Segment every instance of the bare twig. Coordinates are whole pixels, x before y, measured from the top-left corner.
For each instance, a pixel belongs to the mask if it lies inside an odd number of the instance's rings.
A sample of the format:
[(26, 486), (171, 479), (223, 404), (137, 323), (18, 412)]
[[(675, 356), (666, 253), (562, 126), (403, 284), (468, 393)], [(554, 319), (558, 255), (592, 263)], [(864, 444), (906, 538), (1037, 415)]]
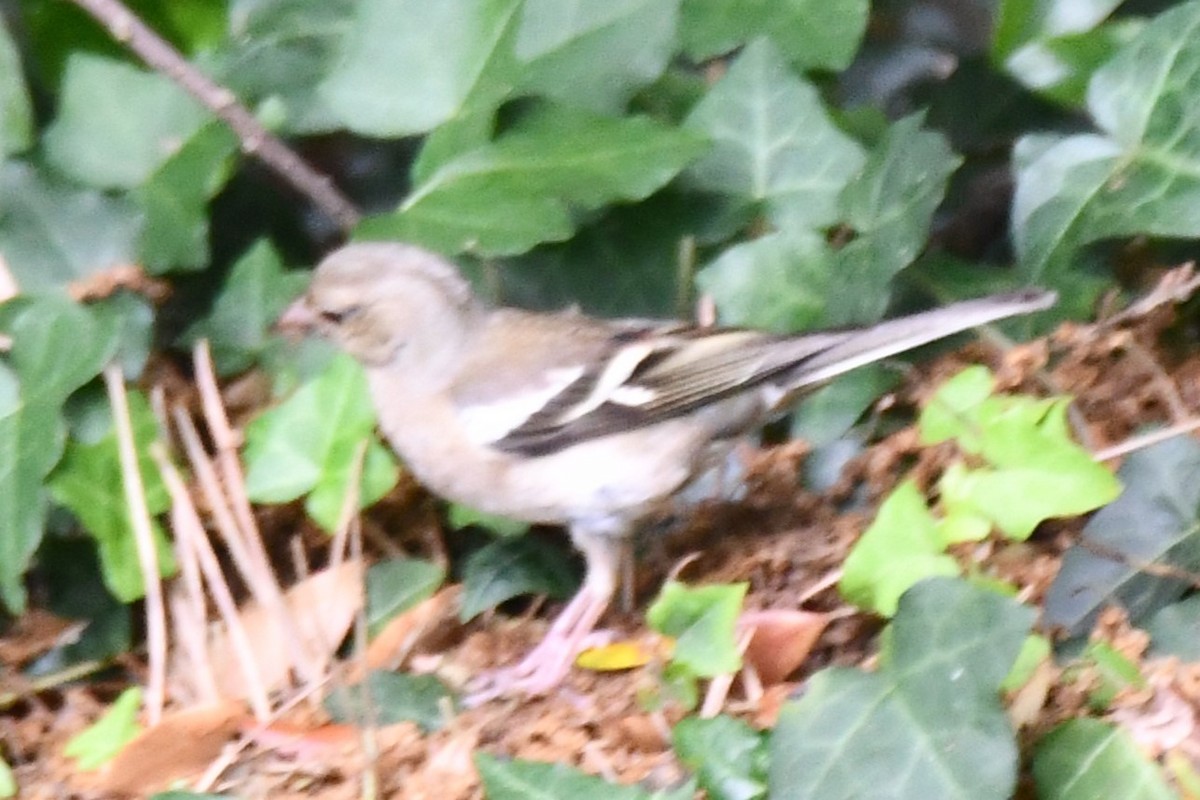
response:
[(123, 376), (119, 365), (113, 363), (106, 367), (103, 374), (113, 414), (114, 427), (116, 432), (125, 497), (130, 516), (139, 563), (144, 582), (149, 673), (146, 708), (149, 725), (156, 725), (161, 718), (165, 700), (166, 655), (167, 651), (166, 614), (159, 574), (159, 567), (149, 512), (146, 505), (145, 491), (138, 464), (138, 459)]
[(264, 128), (249, 110), (240, 104), (234, 94), (197, 70), (175, 49), (118, 0), (71, 0), (101, 23), (113, 38), (131, 50), (149, 66), (170, 78), (228, 125), (238, 137), (243, 151), (258, 158), (331, 218), (344, 231), (350, 231), (360, 219), (360, 214), (353, 204), (338, 191), (329, 178), (317, 172), (282, 141)]
[(1110, 447), (1093, 453), (1093, 459), (1100, 462), (1108, 461), (1138, 450), (1144, 449), (1164, 441), (1187, 434), (1200, 428), (1200, 417), (1192, 417), (1171, 426), (1129, 438), (1124, 441)]

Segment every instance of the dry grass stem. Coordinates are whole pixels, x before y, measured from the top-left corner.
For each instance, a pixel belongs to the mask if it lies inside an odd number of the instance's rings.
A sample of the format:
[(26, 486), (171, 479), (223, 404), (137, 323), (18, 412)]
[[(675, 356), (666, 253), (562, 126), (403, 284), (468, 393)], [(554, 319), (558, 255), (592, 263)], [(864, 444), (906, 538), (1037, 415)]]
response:
[(149, 674), (145, 705), (148, 723), (155, 726), (161, 718), (165, 701), (167, 642), (166, 615), (158, 561), (150, 515), (146, 504), (145, 491), (138, 464), (138, 459), (123, 376), (119, 365), (113, 362), (104, 369), (103, 375), (113, 414), (114, 426), (116, 431), (125, 497), (130, 516), (141, 571), (144, 580)]

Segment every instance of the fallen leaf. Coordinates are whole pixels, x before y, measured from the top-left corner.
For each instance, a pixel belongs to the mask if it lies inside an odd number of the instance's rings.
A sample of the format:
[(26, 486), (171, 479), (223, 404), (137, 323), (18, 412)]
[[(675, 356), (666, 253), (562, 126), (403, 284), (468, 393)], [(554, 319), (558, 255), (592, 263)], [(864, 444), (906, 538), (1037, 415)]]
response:
[(807, 657), (829, 621), (828, 614), (788, 609), (768, 609), (744, 612), (738, 620), (740, 630), (754, 630), (744, 656), (744, 662), (753, 667), (763, 685), (768, 687), (783, 681), (799, 667)]
[[(358, 561), (347, 561), (334, 570), (327, 569), (314, 573), (284, 593), (284, 603), (296, 631), (302, 639), (301, 645), (319, 671), (324, 672), (363, 603), (363, 569)], [(254, 602), (244, 605), (239, 614), (261, 680), (269, 692), (285, 686), (292, 672), (291, 648), (285, 638), (290, 633), (263, 607)], [(209, 645), (210, 659), (219, 690), (224, 697), (239, 698), (247, 696), (247, 683), (227, 630), (218, 625)]]
[(247, 709), (241, 701), (228, 701), (213, 705), (193, 708), (166, 714), (158, 725), (144, 731), (128, 743), (98, 774), (98, 788), (103, 792), (116, 794), (149, 795), (157, 788), (163, 787), (204, 770), (238, 731), (247, 716)]
[[(444, 632), (447, 625), (458, 626), (457, 611), (461, 596), (462, 585), (455, 584), (442, 588), (431, 597), (393, 618), (369, 643), (365, 657), (366, 670), (394, 670), (399, 668), (422, 640), (432, 632)], [(346, 681), (349, 685), (362, 680), (363, 665), (353, 658)]]

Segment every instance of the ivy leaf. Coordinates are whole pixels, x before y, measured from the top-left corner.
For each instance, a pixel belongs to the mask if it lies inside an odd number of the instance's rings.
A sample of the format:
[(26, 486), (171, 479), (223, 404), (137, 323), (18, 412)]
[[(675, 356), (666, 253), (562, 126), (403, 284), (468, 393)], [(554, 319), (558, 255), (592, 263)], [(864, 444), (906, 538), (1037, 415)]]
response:
[(827, 312), (825, 301), (834, 287), (833, 256), (821, 235), (807, 231), (772, 234), (730, 247), (698, 273), (696, 282), (699, 289), (714, 298), (722, 324), (753, 327), (783, 333), (814, 328), (824, 321)]
[(247, 494), (255, 502), (282, 503), (310, 494), (306, 509), (312, 518), (328, 531), (334, 531), (346, 491), (355, 454), (364, 441), (368, 443), (363, 466), (360, 494), (360, 509), (369, 506), (389, 491), (398, 478), (398, 468), (390, 452), (373, 438), (375, 419), (365, 375), (351, 357), (339, 353), (318, 376), (304, 385), (282, 404), (258, 416), (247, 427), (244, 455), (247, 466)]
[(129, 199), (109, 196), (95, 190), (83, 189), (43, 174), (23, 162), (11, 161), (0, 165), (0, 248), (22, 291), (29, 292), (61, 287), (71, 281), (115, 265), (134, 263), (142, 222), (141, 213)]
[(585, 0), (525, 0), (514, 51), (522, 65), (520, 87), (566, 103), (578, 104), (598, 111), (621, 112), (634, 91), (656, 79), (667, 65), (673, 53), (680, 0), (617, 0), (597, 4)]
[(43, 534), (46, 502), (43, 480), (61, 457), (65, 435), (61, 408), (69, 395), (98, 374), (111, 356), (117, 340), (116, 327), (101, 322), (92, 312), (58, 295), (19, 297), (0, 308), (0, 325), (14, 340), (6, 365), (0, 365), (0, 594), (11, 611), (23, 611), (25, 598), (22, 576)]
[(0, 163), (11, 154), (25, 150), (31, 145), (33, 136), (33, 116), (31, 99), (24, 81), (19, 54), (3, 18), (0, 18)]
[(562, 599), (574, 591), (578, 584), (575, 567), (562, 550), (550, 547), (527, 536), (495, 540), (468, 557), (463, 576), (464, 588), (459, 615), (463, 622), (514, 597), (529, 594), (538, 594)]
[(681, 36), (685, 52), (693, 59), (702, 60), (726, 53), (759, 36), (768, 36), (796, 68), (840, 70), (848, 66), (858, 48), (867, 23), (870, 8), (868, 0), (696, 0), (684, 0), (682, 11)]
[[(324, 708), (335, 722), (361, 725), (368, 720), (383, 726), (409, 721), (416, 723), (424, 732), (440, 730), (446, 721), (442, 708), (443, 703), (452, 698), (450, 690), (434, 675), (417, 675), (380, 671), (371, 671), (365, 682), (335, 690), (325, 699)], [(368, 702), (371, 706), (369, 715), (367, 709)]]
[(575, 800), (691, 800), (695, 794), (695, 785), (690, 782), (674, 789), (651, 792), (635, 785), (610, 784), (601, 778), (583, 773), (565, 764), (542, 763), (515, 759), (503, 760), (478, 751), (474, 756), (474, 762), (484, 786), (488, 800), (556, 800), (568, 798)]
[(687, 178), (695, 187), (760, 202), (775, 226), (790, 232), (816, 229), (836, 222), (838, 198), (843, 188), (864, 164), (862, 148), (831, 123), (815, 88), (792, 73), (772, 42), (761, 38), (744, 48), (722, 78), (687, 117), (686, 126), (707, 135), (714, 142), (711, 151), (687, 171)]
[(1178, 796), (1167, 784), (1159, 767), (1144, 755), (1128, 732), (1096, 719), (1073, 719), (1059, 726), (1038, 743), (1032, 769), (1039, 796), (1050, 800), (1081, 800), (1092, 797), (1120, 797), (1132, 800), (1170, 800)]
[(366, 576), (366, 617), (369, 631), (373, 636), (391, 619), (430, 597), (445, 580), (445, 570), (436, 564), (418, 559), (396, 558), (374, 563), (368, 570)]
[(766, 777), (767, 755), (765, 738), (745, 723), (732, 717), (719, 716), (709, 719), (690, 717), (684, 718), (672, 729), (672, 742), (680, 760), (697, 773), (700, 784), (714, 800), (755, 800), (766, 796)]
[[(1135, 624), (1179, 598), (1191, 587), (1187, 579), (1175, 576), (1178, 571), (1191, 572), (1200, 567), (1200, 445), (1186, 437), (1179, 437), (1130, 454), (1119, 468), (1118, 477), (1125, 489), (1119, 499), (1098, 511), (1083, 529), (1082, 543), (1068, 550), (1045, 600), (1045, 624), (1062, 628), (1072, 636), (1087, 636), (1102, 608), (1115, 604), (1123, 606)], [(1166, 575), (1146, 568), (1151, 565), (1166, 565), (1172, 568)]]
[(166, 76), (143, 71), (126, 63), (79, 52), (69, 59), (63, 82), (58, 115), (46, 131), (43, 140), (49, 162), (69, 176), (89, 186), (100, 188), (132, 188), (143, 182), (207, 121), (209, 113)]
[(785, 704), (770, 743), (769, 798), (780, 800), (821, 797), (921, 798), (934, 796), (948, 800), (1004, 800), (1011, 796), (1017, 779), (1018, 753), (1014, 734), (1000, 702), (999, 689), (1021, 649), (1036, 612), (1015, 601), (957, 579), (934, 578), (918, 584), (904, 595), (890, 630), (890, 656), (874, 674), (846, 668), (829, 668), (811, 678), (802, 699)]
[(441, 165), (411, 193), (395, 214), (366, 220), (358, 229), (359, 236), (406, 239), (445, 253), (471, 251), (485, 256), (522, 253), (540, 242), (567, 239), (575, 229), (572, 211), (593, 209), (615, 201), (642, 199), (669, 181), (704, 147), (701, 139), (693, 133), (669, 128), (644, 117), (609, 118), (566, 107), (540, 105), (494, 142), (465, 153)]
[(212, 121), (186, 140), (178, 150), (156, 167), (134, 194), (145, 215), (145, 224), (141, 233), (139, 249), (143, 264), (152, 272), (162, 272), (175, 267), (199, 268), (208, 265), (208, 204), (225, 182), (237, 147), (237, 139), (224, 123)]
[(316, 2), (294, 2), (290, 0), (261, 0), (257, 2), (238, 4), (228, 15), (228, 41), (219, 53), (221, 81), (252, 107), (256, 104), (270, 104), (281, 111), (280, 129), (290, 134), (307, 134), (327, 132), (341, 126), (317, 86), (332, 67), (358, 6), (356, 0), (320, 0)]
[(741, 667), (741, 658), (736, 645), (736, 624), (748, 586), (746, 583), (689, 587), (673, 579), (664, 585), (658, 597), (646, 612), (647, 623), (653, 629), (675, 639), (675, 646), (671, 661), (685, 668), (694, 677), (709, 677), (736, 672)]
[[(1196, 238), (1200, 230), (1200, 137), (1195, 116), (1182, 112), (1200, 89), (1200, 73), (1191, 66), (1200, 53), (1200, 3), (1184, 3), (1159, 14), (1092, 76), (1087, 93), (1087, 109), (1100, 132), (1061, 137), (1025, 137), (1016, 146), (1017, 182), (1012, 214), (1013, 236), (1024, 277), (1030, 282), (1057, 285), (1071, 275), (1078, 249), (1101, 239), (1133, 235)], [(1087, 303), (1086, 295), (1076, 302)]]
[(136, 686), (125, 690), (98, 721), (68, 741), (64, 750), (65, 755), (75, 760), (79, 769), (86, 771), (95, 770), (115, 757), (125, 745), (141, 731), (137, 718), (142, 699), (142, 690)]
[[(68, 444), (62, 459), (48, 479), (46, 484), (53, 498), (73, 512), (86, 530), (98, 542), (102, 574), (106, 585), (116, 598), (127, 603), (144, 596), (145, 582), (133, 533), (133, 525), (125, 495), (118, 444), (110, 413), (108, 417), (109, 432), (99, 441), (83, 443), (72, 439)], [(140, 392), (132, 391), (128, 394), (130, 414), (147, 509), (152, 516), (169, 510), (170, 499), (157, 467), (149, 454), (150, 445), (157, 437), (157, 423), (146, 399)], [(151, 524), (161, 576), (174, 574), (176, 567), (169, 540), (160, 524), (152, 518)]]
[(320, 98), (346, 128), (370, 136), (398, 136), (427, 132), (471, 107), (494, 105), (509, 92), (517, 70), (511, 47), (521, 4), (518, 0), (439, 0), (436, 4), (418, 0), (365, 0), (358, 4), (348, 35), (341, 41), (335, 65), (319, 88)]
[(260, 238), (233, 266), (208, 316), (193, 324), (182, 336), (182, 341), (190, 345), (203, 337), (209, 340), (214, 360), (219, 373), (226, 376), (243, 371), (255, 363), (266, 348), (272, 327), (289, 302), (302, 292), (309, 278), (306, 273), (285, 271), (282, 259), (268, 240)]
[(916, 113), (891, 124), (869, 156), (861, 172), (846, 185), (838, 199), (841, 223), (853, 231), (853, 239), (835, 253), (830, 270), (835, 277), (836, 290), (828, 293), (826, 323), (833, 326), (860, 325), (878, 321), (887, 309), (891, 280), (925, 248), (933, 215), (943, 198), (948, 180), (961, 162), (941, 134), (920, 129), (925, 115)]
[(886, 617), (895, 614), (901, 596), (914, 585), (928, 577), (958, 575), (958, 563), (944, 552), (946, 542), (916, 483), (910, 479), (898, 486), (882, 503), (873, 522), (855, 545), (844, 564), (839, 590), (848, 601)]

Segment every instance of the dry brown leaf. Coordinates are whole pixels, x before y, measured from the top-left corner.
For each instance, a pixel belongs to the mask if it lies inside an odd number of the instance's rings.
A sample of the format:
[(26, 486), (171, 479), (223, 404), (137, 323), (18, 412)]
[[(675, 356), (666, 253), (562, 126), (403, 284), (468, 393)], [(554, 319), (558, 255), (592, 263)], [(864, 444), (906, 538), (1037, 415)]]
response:
[(174, 782), (202, 771), (219, 755), (224, 747), (238, 731), (247, 716), (247, 709), (241, 701), (227, 701), (216, 705), (194, 708), (166, 714), (158, 725), (144, 731), (123, 748), (121, 752), (96, 775), (100, 791), (122, 795), (147, 795)]
[(768, 609), (757, 611), (749, 611), (742, 614), (738, 622), (739, 628), (754, 631), (744, 655), (744, 661), (754, 669), (764, 686), (768, 687), (783, 681), (797, 669), (807, 657), (829, 621), (829, 614), (790, 609)]
[[(367, 670), (394, 670), (399, 668), (426, 634), (447, 624), (458, 625), (456, 614), (461, 595), (461, 586), (456, 584), (444, 587), (431, 597), (395, 617), (372, 639), (366, 651), (365, 664)], [(362, 679), (362, 668), (357, 661), (352, 664), (346, 682), (352, 684)]]
[[(284, 604), (303, 640), (303, 646), (311, 657), (320, 657), (322, 671), (326, 668), (363, 603), (363, 573), (360, 561), (347, 561), (338, 567), (317, 572), (284, 593)], [(260, 678), (269, 691), (285, 686), (291, 673), (290, 650), (283, 638), (285, 631), (267, 610), (256, 603), (249, 603), (239, 612)], [(225, 628), (218, 628), (210, 645), (211, 658), (219, 689), (224, 697), (245, 697), (247, 682), (242, 673), (229, 636)]]

